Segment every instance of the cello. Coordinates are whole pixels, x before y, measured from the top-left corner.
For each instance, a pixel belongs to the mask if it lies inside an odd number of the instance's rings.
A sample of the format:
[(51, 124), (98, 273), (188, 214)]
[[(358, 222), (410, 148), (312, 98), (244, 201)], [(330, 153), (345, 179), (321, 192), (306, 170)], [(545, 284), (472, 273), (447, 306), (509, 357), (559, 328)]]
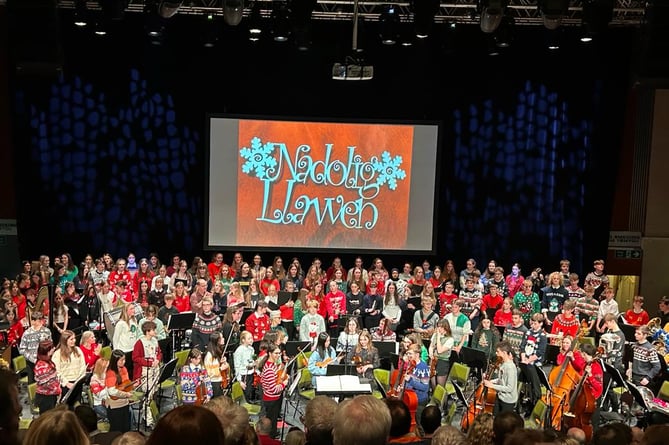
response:
[[(486, 387), (483, 382), (483, 378), (475, 392), (474, 396), (462, 418), (461, 425), (463, 432), (466, 432), (479, 414), (483, 412), (493, 414), (497, 393), (495, 389)], [(496, 361), (488, 366), (485, 375), (492, 376), (499, 368), (503, 361), (499, 356)]]
[[(570, 395), (579, 382), (581, 377), (574, 367), (569, 359), (566, 357), (561, 365), (552, 368), (549, 374), (550, 390), (541, 399), (550, 409), (550, 425), (544, 425), (543, 418), (541, 423), (544, 428), (548, 428), (549, 426), (558, 431), (562, 429), (563, 417), (564, 413), (570, 411)], [(585, 336), (588, 331), (587, 321), (583, 320), (578, 336), (573, 340), (570, 348), (570, 352), (574, 352), (578, 351), (580, 340)]]
[[(574, 390), (570, 399), (571, 412), (565, 416), (565, 424), (570, 427), (574, 427), (582, 429), (586, 436), (587, 441), (591, 440), (593, 432), (593, 427), (591, 421), (597, 406), (597, 401), (592, 392), (588, 390), (583, 389), (589, 375), (585, 370)], [(585, 366), (591, 366), (604, 353), (604, 349), (599, 347), (597, 353)]]

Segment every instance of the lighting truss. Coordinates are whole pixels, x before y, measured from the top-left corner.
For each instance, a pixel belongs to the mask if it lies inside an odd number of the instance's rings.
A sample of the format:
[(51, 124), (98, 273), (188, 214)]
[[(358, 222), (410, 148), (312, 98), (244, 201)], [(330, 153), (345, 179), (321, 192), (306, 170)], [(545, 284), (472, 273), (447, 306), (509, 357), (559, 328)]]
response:
[[(476, 14), (477, 0), (450, 0), (440, 2), (440, 7), (435, 19), (435, 23), (479, 24), (480, 19)], [(610, 26), (639, 27), (644, 17), (646, 0), (616, 0)], [(353, 17), (354, 0), (319, 0), (311, 18), (318, 20), (345, 21), (350, 22)], [(401, 22), (413, 22), (413, 16), (409, 1), (402, 2), (359, 0), (359, 16), (364, 17), (365, 21), (378, 21), (384, 6), (390, 3), (396, 5)], [(543, 20), (537, 6), (536, 0), (509, 0), (506, 14), (513, 17), (516, 25), (543, 25)], [(224, 15), (220, 0), (192, 0), (184, 2), (177, 14), (205, 14)], [(568, 12), (562, 22), (562, 26), (581, 26), (583, 11), (581, 0), (572, 0)], [(262, 17), (269, 18), (272, 10), (272, 0), (258, 0), (245, 3), (244, 17), (249, 17), (253, 3), (259, 4)], [(143, 12), (144, 0), (130, 0), (126, 11), (139, 13)], [(59, 7), (74, 9), (75, 0), (58, 0)], [(88, 10), (100, 10), (98, 1), (87, 1)]]

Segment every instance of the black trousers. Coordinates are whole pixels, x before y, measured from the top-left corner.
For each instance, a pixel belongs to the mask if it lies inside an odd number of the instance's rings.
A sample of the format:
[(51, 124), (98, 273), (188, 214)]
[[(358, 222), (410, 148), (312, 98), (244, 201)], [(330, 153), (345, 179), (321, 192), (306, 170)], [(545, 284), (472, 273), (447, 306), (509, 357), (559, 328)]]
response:
[(277, 424), (282, 404), (282, 397), (277, 400), (273, 401), (269, 401), (263, 400), (262, 403), (265, 409), (265, 416), (270, 419), (272, 428), (270, 433), (270, 437), (276, 437), (278, 429), (277, 428)]
[(130, 419), (130, 415), (129, 406), (128, 405), (118, 408), (108, 409), (107, 411), (110, 424), (110, 431), (118, 431), (124, 433), (130, 431), (131, 424)]
[(525, 376), (530, 385), (531, 389), (531, 400), (533, 406), (540, 399), (542, 395), (541, 390), (541, 384), (538, 375), (537, 369), (535, 365), (530, 365), (521, 363), (520, 366), (521, 371)]

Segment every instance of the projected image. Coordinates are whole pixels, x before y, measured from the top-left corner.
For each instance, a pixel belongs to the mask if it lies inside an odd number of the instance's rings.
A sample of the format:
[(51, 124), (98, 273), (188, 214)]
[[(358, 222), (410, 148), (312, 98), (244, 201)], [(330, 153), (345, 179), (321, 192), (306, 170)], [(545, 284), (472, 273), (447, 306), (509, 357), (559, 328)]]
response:
[(209, 247), (229, 246), (305, 248), (406, 250), (429, 251), (433, 250), (434, 172), (438, 127), (396, 124), (299, 122), (211, 118), (210, 124)]

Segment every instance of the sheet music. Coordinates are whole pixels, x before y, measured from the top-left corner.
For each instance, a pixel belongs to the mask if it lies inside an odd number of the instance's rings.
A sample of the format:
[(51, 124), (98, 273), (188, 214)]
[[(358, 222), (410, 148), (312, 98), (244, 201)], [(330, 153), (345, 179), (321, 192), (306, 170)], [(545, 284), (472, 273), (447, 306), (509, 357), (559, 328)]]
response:
[(316, 392), (371, 392), (371, 386), (369, 383), (361, 384), (358, 376), (354, 375), (337, 375), (333, 376), (316, 376)]

